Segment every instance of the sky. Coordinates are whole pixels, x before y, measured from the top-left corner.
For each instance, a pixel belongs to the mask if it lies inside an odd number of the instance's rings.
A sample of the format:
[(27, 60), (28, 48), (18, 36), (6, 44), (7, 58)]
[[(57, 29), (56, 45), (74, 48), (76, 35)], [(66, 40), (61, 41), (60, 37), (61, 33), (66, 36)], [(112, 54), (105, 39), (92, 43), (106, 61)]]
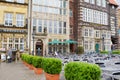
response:
[(116, 1), (119, 5), (120, 8), (120, 0), (116, 0)]

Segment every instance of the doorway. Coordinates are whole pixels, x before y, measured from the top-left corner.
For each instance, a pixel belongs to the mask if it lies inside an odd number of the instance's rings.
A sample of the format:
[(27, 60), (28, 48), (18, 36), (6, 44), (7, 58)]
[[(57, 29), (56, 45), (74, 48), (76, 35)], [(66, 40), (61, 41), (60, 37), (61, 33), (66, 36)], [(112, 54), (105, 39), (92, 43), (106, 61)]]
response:
[(95, 49), (96, 53), (99, 53), (99, 44), (97, 42), (95, 45)]
[(36, 50), (35, 48), (36, 52), (36, 55), (39, 56), (43, 56), (43, 41), (41, 39), (37, 41), (36, 44)]

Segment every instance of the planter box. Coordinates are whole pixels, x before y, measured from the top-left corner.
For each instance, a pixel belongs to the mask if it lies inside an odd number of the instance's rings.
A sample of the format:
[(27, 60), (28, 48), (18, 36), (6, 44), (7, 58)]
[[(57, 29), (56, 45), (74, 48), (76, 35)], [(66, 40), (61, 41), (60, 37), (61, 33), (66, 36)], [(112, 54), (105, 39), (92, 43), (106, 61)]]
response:
[(51, 74), (45, 73), (46, 79), (47, 80), (59, 80), (60, 74)]
[(29, 69), (32, 70), (33, 70), (33, 65), (29, 64), (28, 65)]
[(43, 73), (43, 69), (41, 68), (35, 68), (34, 66), (34, 70), (35, 74), (39, 75)]

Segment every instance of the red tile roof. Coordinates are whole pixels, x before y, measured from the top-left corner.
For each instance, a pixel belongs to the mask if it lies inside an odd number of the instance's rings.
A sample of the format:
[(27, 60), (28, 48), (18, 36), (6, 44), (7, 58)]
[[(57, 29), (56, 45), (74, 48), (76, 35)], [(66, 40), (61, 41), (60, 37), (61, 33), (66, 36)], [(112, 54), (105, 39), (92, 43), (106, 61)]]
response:
[(109, 0), (109, 3), (114, 5), (118, 6), (118, 5), (115, 0)]

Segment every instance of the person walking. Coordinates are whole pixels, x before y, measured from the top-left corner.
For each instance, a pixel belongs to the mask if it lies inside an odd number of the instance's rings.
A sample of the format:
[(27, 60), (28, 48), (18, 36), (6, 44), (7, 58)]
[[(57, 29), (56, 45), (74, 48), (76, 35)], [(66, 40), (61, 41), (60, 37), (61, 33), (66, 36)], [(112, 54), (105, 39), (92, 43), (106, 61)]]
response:
[(41, 56), (40, 50), (41, 51), (39, 47), (37, 51), (38, 56)]
[(8, 63), (12, 62), (12, 49), (10, 47), (7, 53), (7, 57)]
[(17, 50), (16, 55), (15, 59), (16, 58), (15, 60), (16, 62), (20, 60), (20, 52), (21, 51)]

